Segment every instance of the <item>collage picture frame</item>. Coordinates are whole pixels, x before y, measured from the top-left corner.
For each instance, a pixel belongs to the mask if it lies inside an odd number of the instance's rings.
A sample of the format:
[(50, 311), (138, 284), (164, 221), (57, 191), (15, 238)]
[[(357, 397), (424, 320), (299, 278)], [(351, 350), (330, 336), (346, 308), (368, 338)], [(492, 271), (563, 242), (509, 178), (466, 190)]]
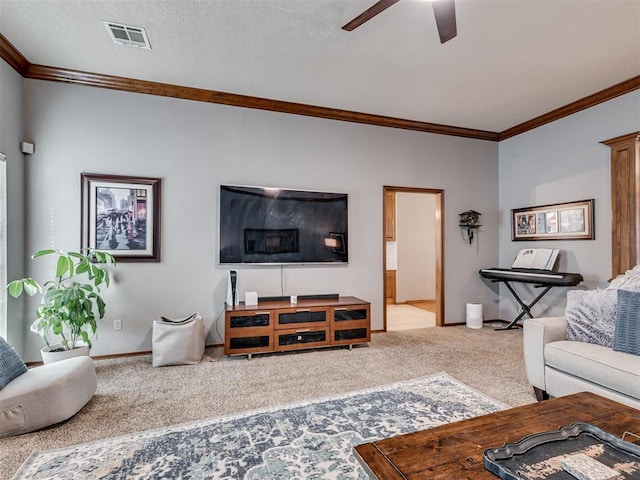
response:
[(511, 210), (512, 234), (512, 241), (537, 240), (591, 240), (595, 239), (594, 220), (594, 199), (521, 208)]

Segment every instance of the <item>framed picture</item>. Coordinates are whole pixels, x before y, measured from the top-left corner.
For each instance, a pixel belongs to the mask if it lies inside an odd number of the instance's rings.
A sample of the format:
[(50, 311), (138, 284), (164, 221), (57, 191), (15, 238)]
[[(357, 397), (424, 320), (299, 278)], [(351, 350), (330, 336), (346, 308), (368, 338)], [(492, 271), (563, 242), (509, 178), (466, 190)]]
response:
[(512, 223), (512, 241), (529, 240), (591, 240), (595, 239), (594, 226), (594, 199), (589, 199), (575, 202), (511, 209)]
[(160, 211), (161, 179), (157, 178), (121, 176), (100, 174), (81, 173), (82, 182), (81, 197), (82, 246), (105, 251), (115, 256), (118, 262), (160, 262)]

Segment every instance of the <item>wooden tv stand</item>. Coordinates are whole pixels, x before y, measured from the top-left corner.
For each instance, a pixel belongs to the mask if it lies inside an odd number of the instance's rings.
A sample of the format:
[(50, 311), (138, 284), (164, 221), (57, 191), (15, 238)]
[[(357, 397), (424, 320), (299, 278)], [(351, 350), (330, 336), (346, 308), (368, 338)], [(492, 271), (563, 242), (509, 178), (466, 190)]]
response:
[(345, 345), (351, 348), (353, 344), (370, 342), (370, 303), (355, 297), (332, 297), (300, 300), (294, 305), (287, 301), (268, 301), (248, 306), (243, 302), (234, 307), (227, 305), (225, 316), (225, 355), (247, 354), (249, 360), (254, 353), (277, 352), (331, 346)]

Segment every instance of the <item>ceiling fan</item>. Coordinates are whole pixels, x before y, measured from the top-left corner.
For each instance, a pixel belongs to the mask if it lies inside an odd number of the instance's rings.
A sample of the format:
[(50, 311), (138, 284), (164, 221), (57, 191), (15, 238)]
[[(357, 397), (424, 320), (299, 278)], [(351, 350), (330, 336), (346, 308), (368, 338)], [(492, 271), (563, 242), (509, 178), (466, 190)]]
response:
[[(457, 32), (455, 10), (455, 0), (433, 0), (432, 4), (439, 35), (442, 44), (457, 36)], [(342, 27), (342, 30), (351, 31), (358, 27), (399, 1), (400, 0), (380, 0), (371, 7), (359, 15)]]

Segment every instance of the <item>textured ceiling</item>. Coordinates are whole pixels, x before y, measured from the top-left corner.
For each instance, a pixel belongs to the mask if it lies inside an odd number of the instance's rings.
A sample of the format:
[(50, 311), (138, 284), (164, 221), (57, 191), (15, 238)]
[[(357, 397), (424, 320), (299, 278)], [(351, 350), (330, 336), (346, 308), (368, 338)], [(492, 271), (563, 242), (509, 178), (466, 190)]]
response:
[[(402, 0), (353, 32), (345, 32), (339, 27), (376, 2), (369, 0), (0, 0), (0, 31), (31, 63), (133, 78), (434, 123), (499, 132), (640, 74), (640, 0), (456, 0), (458, 36), (442, 46), (439, 42), (432, 9), (428, 1)], [(146, 28), (153, 49), (146, 50), (114, 45), (103, 26), (103, 19)]]

